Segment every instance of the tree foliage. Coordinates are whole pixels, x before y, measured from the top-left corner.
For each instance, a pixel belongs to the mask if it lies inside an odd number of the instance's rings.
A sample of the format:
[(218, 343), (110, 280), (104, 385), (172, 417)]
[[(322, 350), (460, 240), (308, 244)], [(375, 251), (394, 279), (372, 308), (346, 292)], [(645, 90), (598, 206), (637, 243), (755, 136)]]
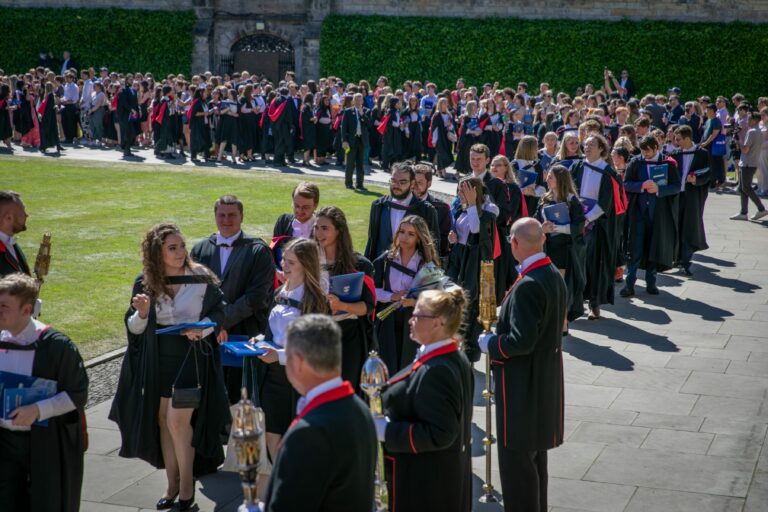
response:
[(71, 51), (75, 63), (82, 68), (104, 66), (119, 72), (151, 72), (158, 76), (174, 73), (190, 73), (193, 44), (193, 27), (197, 20), (194, 11), (159, 11), (122, 9), (50, 8), (18, 8), (0, 7), (0, 66), (7, 74), (24, 72), (37, 65), (39, 52), (46, 51), (59, 60), (64, 50)]
[(762, 60), (768, 53), (768, 32), (765, 25), (742, 23), (692, 23), (657, 21), (588, 21), (559, 19), (539, 20), (512, 18), (489, 18), (477, 19), (425, 17), (344, 16), (332, 14), (323, 21), (320, 49), (321, 73), (351, 80), (374, 80), (383, 74), (397, 87), (405, 80), (434, 81), (440, 89), (453, 88), (456, 78), (464, 76), (469, 86), (498, 81), (504, 86), (515, 86), (518, 81), (526, 81), (536, 91), (540, 82), (549, 82), (553, 89), (570, 93), (588, 83), (601, 87), (605, 66), (618, 74), (622, 67), (628, 68), (640, 94), (665, 92), (673, 86), (680, 87), (685, 99), (704, 94), (713, 95), (741, 92), (754, 102), (758, 95), (768, 95), (768, 79)]

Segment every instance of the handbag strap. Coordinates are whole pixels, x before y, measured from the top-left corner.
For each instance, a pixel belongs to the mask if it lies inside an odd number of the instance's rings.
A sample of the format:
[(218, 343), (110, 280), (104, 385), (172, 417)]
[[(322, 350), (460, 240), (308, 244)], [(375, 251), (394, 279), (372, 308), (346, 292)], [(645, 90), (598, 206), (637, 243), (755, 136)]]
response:
[(197, 384), (197, 388), (201, 387), (199, 374), (199, 370), (197, 356), (197, 351), (195, 347), (195, 342), (191, 342), (191, 344), (185, 357), (174, 380), (173, 388), (175, 388), (178, 380), (179, 379), (188, 359), (190, 351), (192, 351), (194, 356)]

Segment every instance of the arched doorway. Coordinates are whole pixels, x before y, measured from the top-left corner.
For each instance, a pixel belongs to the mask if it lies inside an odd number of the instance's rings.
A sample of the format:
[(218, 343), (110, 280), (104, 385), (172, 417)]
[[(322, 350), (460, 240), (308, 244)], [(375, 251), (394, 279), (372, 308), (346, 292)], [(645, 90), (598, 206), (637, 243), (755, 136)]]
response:
[(279, 37), (264, 33), (259, 33), (241, 38), (232, 46), (233, 70), (240, 72), (244, 70), (256, 75), (265, 76), (274, 83), (278, 83), (283, 78), (286, 71), (294, 69), (294, 48), (289, 42)]

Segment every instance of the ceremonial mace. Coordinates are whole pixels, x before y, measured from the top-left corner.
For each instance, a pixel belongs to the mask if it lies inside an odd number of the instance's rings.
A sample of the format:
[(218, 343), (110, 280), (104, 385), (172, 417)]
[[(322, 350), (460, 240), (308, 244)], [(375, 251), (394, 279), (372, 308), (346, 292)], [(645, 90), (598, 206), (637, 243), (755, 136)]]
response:
[(44, 277), (48, 275), (51, 255), (51, 233), (44, 233), (36, 258), (34, 266), (34, 273), (40, 285), (44, 284)]
[[(361, 389), (368, 395), (370, 412), (375, 419), (384, 417), (381, 396), (381, 392), (388, 380), (388, 371), (385, 364), (378, 355), (376, 351), (371, 351), (361, 370)], [(383, 461), (383, 451), (381, 443), (377, 443), (377, 458), (375, 472), (374, 512), (386, 512), (388, 508), (384, 501), (387, 495), (387, 491)]]
[[(486, 429), (483, 444), (485, 448), (486, 462), (486, 478), (482, 488), (484, 493), (478, 500), (482, 503), (490, 503), (499, 501), (493, 493), (493, 487), (491, 479), (492, 445), (496, 442), (493, 436), (492, 415), (492, 402), (494, 393), (491, 388), (491, 371), (490, 356), (486, 353), (485, 378), (485, 388), (482, 395), (485, 400), (486, 418)], [(482, 324), (484, 329), (482, 335), (491, 333), (491, 325), (497, 320), (496, 309), (496, 298), (494, 272), (494, 261), (481, 261), (480, 273), (479, 310), (478, 322)]]
[(261, 452), (260, 447), (260, 439), (263, 432), (259, 426), (256, 407), (248, 398), (247, 390), (244, 386), (241, 390), (241, 399), (235, 406), (232, 428), (232, 438), (236, 459), (236, 468), (240, 475), (244, 499), (243, 503), (238, 507), (237, 512), (256, 512), (260, 510), (258, 504), (257, 477)]

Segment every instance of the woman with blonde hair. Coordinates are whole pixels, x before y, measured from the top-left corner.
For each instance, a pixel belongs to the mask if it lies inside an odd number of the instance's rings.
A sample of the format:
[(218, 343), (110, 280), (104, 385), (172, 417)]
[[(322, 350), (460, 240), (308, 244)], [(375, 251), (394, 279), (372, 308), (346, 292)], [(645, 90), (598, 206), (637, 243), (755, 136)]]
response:
[[(128, 349), (124, 358), (116, 394), (109, 417), (118, 424), (122, 436), (121, 457), (139, 457), (157, 468), (166, 468), (167, 489), (157, 504), (157, 509), (170, 509), (178, 496), (177, 510), (190, 510), (194, 504), (193, 462), (196, 455), (216, 466), (223, 462), (224, 456), (219, 434), (226, 423), (231, 419), (220, 364), (213, 351), (218, 349), (216, 336), (224, 319), (225, 303), (215, 275), (205, 267), (192, 261), (179, 228), (174, 224), (162, 222), (147, 232), (142, 243), (143, 272), (134, 283), (131, 304), (125, 316), (128, 341)], [(190, 329), (175, 333), (157, 334), (158, 329), (188, 322), (213, 322), (216, 326), (203, 329)], [(177, 392), (195, 388), (200, 390), (197, 404), (179, 404)]]
[(528, 181), (526, 177), (531, 173), (535, 173), (535, 178), (531, 183), (525, 186), (521, 187), (527, 206), (527, 211), (531, 214), (535, 211), (540, 197), (545, 193), (546, 189), (544, 178), (544, 174), (538, 159), (538, 142), (535, 136), (525, 135), (520, 141), (517, 147), (514, 159), (511, 164), (520, 185)]
[(280, 441), (294, 417), (299, 396), (289, 382), (286, 374), (285, 337), (288, 326), (292, 321), (300, 316), (313, 313), (330, 314), (331, 311), (326, 292), (321, 283), (320, 250), (316, 241), (304, 238), (296, 238), (287, 245), (283, 252), (282, 267), (285, 281), (275, 292), (273, 304), (268, 317), (268, 326), (264, 337), (270, 344), (261, 346), (269, 351), (259, 358), (267, 365), (260, 378), (259, 387), (261, 404), (265, 415), (266, 442), (271, 458), (275, 460)]
[(577, 132), (570, 132), (564, 135), (560, 146), (558, 150), (556, 158), (552, 164), (559, 164), (564, 166), (569, 169), (584, 158)]
[(439, 267), (439, 259), (427, 223), (420, 216), (408, 215), (401, 220), (391, 247), (374, 261), (374, 281), (376, 289), (377, 304), (376, 309), (377, 313), (389, 306), (394, 302), (402, 301), (402, 306), (383, 320), (376, 318), (374, 322), (374, 333), (378, 342), (381, 357), (387, 365), (391, 376), (412, 361), (418, 348), (408, 335), (408, 324), (416, 299), (406, 297), (417, 272), (427, 263), (432, 263)]
[[(424, 510), (424, 496), (429, 496), (431, 510), (450, 512), (463, 512), (471, 509), (471, 432), (472, 400), (474, 388), (471, 366), (458, 347), (457, 336), (467, 303), (462, 290), (456, 288), (450, 291), (430, 290), (420, 294), (409, 322), (410, 336), (417, 348), (417, 364), (412, 365), (411, 370), (391, 379), (382, 397), (385, 418), (376, 419), (376, 431), (386, 453), (385, 462), (391, 509), (406, 512)], [(440, 467), (439, 478), (433, 469)]]

